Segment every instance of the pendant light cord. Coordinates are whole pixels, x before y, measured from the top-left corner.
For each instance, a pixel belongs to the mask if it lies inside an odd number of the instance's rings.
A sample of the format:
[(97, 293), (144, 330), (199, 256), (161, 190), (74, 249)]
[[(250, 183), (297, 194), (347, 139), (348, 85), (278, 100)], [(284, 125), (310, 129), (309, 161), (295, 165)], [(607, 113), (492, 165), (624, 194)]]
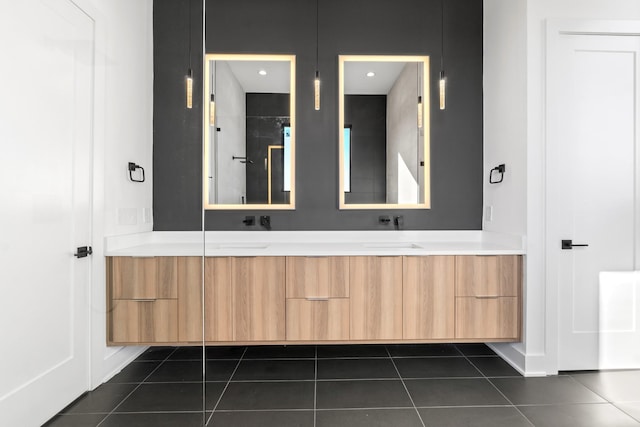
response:
[(318, 74), (319, 62), (319, 0), (316, 0), (316, 74)]
[(188, 66), (189, 71), (189, 75), (191, 76), (192, 70), (192, 24), (192, 9), (191, 5), (192, 1), (188, 0), (189, 4), (188, 11), (188, 52), (189, 57), (188, 60), (189, 68)]
[(444, 74), (444, 0), (441, 0), (441, 53), (441, 79)]

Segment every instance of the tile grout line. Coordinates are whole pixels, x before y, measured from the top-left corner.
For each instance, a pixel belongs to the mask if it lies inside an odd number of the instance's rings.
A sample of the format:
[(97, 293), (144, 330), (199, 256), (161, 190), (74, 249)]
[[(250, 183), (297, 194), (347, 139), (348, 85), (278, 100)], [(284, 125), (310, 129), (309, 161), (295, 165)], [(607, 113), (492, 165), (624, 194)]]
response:
[(152, 375), (177, 351), (179, 347), (175, 347), (173, 351), (163, 360), (143, 379), (139, 382), (137, 386), (120, 401), (106, 416), (103, 420), (98, 423), (96, 427), (100, 427), (108, 418), (110, 416), (115, 412), (117, 408), (121, 406), (135, 391), (139, 389), (144, 382)]
[(535, 427), (533, 423), (510, 399), (508, 399), (506, 395), (492, 382), (490, 378), (485, 375), (469, 358), (469, 357), (460, 350), (456, 347), (464, 357), (474, 368), (480, 372), (480, 373), (495, 389), (522, 417), (532, 426)]
[(315, 357), (314, 380), (314, 397), (313, 420), (313, 426), (316, 427), (317, 419), (317, 392), (318, 370), (318, 349), (316, 344), (315, 349)]
[[(211, 414), (207, 420), (205, 426), (209, 425), (214, 414), (225, 393), (231, 382), (233, 377), (237, 371), (248, 349), (246, 346), (235, 368), (229, 378), (218, 399), (213, 409)], [(205, 409), (206, 411), (206, 404)]]
[[(637, 418), (622, 408), (614, 401), (607, 398), (576, 379), (573, 375), (569, 374), (568, 377), (572, 379), (575, 383), (579, 384), (597, 396), (604, 400), (604, 402), (598, 402), (601, 404), (608, 404), (619, 410), (621, 412), (640, 424), (640, 418)], [(626, 403), (624, 402), (617, 402), (620, 403)]]
[(387, 346), (385, 346), (385, 350), (386, 350), (389, 357), (404, 388), (419, 419), (423, 427), (427, 427), (426, 426), (419, 411), (416, 406), (414, 401), (407, 387), (403, 378), (398, 369), (394, 360), (389, 351)]

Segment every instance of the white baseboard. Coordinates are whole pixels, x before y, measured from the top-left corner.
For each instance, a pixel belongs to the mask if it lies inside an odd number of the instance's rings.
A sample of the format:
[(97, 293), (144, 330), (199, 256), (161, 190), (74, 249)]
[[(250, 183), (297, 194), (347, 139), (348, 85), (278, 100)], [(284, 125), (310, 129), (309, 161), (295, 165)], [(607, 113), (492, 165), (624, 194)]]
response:
[(521, 374), (526, 377), (542, 377), (557, 374), (555, 373), (548, 374), (544, 368), (545, 364), (544, 355), (528, 355), (524, 353), (520, 349), (509, 343), (486, 343), (493, 350), (504, 360), (508, 363)]

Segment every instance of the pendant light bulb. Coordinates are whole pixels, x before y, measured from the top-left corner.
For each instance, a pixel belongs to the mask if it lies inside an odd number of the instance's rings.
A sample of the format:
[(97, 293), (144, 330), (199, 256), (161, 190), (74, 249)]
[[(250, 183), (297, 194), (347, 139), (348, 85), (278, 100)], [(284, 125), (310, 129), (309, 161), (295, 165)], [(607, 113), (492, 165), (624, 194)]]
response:
[(319, 73), (320, 72), (316, 71), (314, 83), (314, 107), (316, 111), (320, 111), (320, 82)]
[(423, 105), (422, 96), (419, 96), (418, 99), (418, 119), (417, 117), (418, 124), (418, 128), (421, 129), (422, 129), (423, 125), (423, 116), (424, 114), (423, 109)]
[(445, 110), (446, 106), (446, 79), (443, 71), (440, 72), (439, 89), (439, 106), (440, 110)]
[(186, 80), (186, 107), (190, 110), (193, 106), (193, 83), (192, 70), (190, 69), (189, 68)]
[(209, 112), (210, 126), (214, 126), (215, 124), (215, 95), (211, 93), (210, 101)]

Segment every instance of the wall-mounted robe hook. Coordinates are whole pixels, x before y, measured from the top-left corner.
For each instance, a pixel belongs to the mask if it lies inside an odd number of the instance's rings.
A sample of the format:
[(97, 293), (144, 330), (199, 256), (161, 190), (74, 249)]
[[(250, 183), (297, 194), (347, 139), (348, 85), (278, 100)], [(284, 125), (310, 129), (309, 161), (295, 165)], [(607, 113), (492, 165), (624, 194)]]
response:
[[(505, 164), (501, 164), (491, 169), (490, 174), (490, 184), (495, 184), (500, 183), (503, 181), (505, 169)], [(495, 181), (494, 179), (494, 174), (499, 174), (499, 176)]]
[[(128, 165), (129, 177), (132, 182), (144, 182), (145, 180), (145, 173), (144, 168), (132, 162), (129, 162)], [(133, 176), (134, 172), (138, 169), (142, 170), (142, 175), (141, 179), (135, 179)]]

